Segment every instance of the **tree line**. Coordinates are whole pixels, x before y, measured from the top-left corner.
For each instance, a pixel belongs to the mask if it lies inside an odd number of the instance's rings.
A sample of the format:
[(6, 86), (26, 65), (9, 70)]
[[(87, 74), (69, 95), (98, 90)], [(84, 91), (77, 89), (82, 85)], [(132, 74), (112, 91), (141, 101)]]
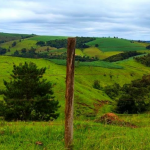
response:
[(131, 57), (143, 54), (143, 53), (135, 51), (127, 51), (129, 52), (120, 53), (109, 57), (105, 59), (104, 60), (104, 61), (113, 62), (119, 61), (130, 58)]
[(110, 86), (106, 86), (104, 89), (105, 93), (111, 98), (115, 101), (115, 111), (119, 113), (129, 113), (131, 114), (136, 113), (140, 113), (145, 111), (150, 110), (150, 75), (144, 75), (142, 78), (142, 79), (135, 80), (133, 81), (129, 84), (124, 84), (123, 87), (116, 83), (114, 85)]
[(140, 57), (134, 57), (134, 61), (135, 60), (140, 63), (146, 66), (150, 67), (150, 54), (145, 55)]
[[(52, 40), (44, 42), (45, 41), (39, 41), (35, 44), (37, 45), (42, 46), (49, 46), (57, 48), (66, 48), (67, 46), (67, 39), (55, 39), (57, 40)], [(85, 44), (88, 42), (95, 40), (95, 38), (87, 37), (76, 37), (76, 48), (88, 48), (89, 46)]]

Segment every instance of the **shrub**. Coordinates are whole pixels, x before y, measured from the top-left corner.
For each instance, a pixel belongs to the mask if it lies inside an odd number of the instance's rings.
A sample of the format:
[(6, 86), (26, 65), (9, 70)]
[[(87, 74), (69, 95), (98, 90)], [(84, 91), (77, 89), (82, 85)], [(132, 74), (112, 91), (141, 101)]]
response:
[(101, 89), (100, 82), (99, 80), (95, 80), (93, 86), (93, 88), (100, 90)]

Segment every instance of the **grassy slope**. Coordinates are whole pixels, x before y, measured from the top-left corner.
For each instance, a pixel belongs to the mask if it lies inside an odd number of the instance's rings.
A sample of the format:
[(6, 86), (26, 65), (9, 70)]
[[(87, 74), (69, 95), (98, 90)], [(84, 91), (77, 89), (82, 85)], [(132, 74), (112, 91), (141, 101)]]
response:
[(23, 39), (23, 41), (22, 39), (20, 43), (19, 40), (15, 40), (16, 42), (16, 46), (12, 47), (12, 43), (15, 41), (12, 41), (0, 44), (0, 47), (6, 48), (6, 49), (10, 48), (10, 52), (7, 52), (6, 55), (10, 55), (14, 53), (17, 49), (19, 52), (22, 48), (26, 48), (27, 50), (31, 48), (32, 47), (36, 48), (40, 47), (36, 45), (36, 42), (38, 41), (33, 40)]
[[(92, 87), (94, 80), (100, 80), (100, 83), (102, 87), (113, 84), (116, 82), (122, 85), (126, 83), (130, 83), (133, 79), (141, 78), (143, 74), (149, 73), (149, 68), (135, 62), (134, 61), (133, 59), (131, 59), (124, 61), (115, 63), (113, 64), (118, 64), (124, 66), (124, 69), (112, 69), (100, 67), (84, 66), (79, 66), (75, 68), (75, 108), (77, 107), (85, 114), (92, 113), (94, 108), (93, 102), (94, 103), (98, 102), (95, 100), (106, 100), (111, 101), (109, 97), (102, 91), (97, 90)], [(3, 79), (8, 80), (10, 80), (10, 74), (13, 68), (13, 63), (17, 64), (22, 63), (26, 61), (29, 62), (31, 61), (37, 64), (39, 68), (44, 67), (48, 68), (47, 69), (46, 74), (43, 76), (57, 85), (54, 86), (54, 90), (56, 98), (60, 101), (61, 106), (62, 106), (60, 111), (64, 112), (65, 96), (65, 81), (66, 67), (64, 66), (54, 64), (54, 63), (47, 60), (39, 59), (33, 59), (21, 58), (6, 56), (0, 56), (0, 67), (1, 73), (0, 84), (0, 88), (4, 88), (3, 81)], [(84, 107), (84, 105), (78, 105), (78, 103), (82, 103), (87, 105), (87, 107)], [(63, 115), (62, 113), (60, 118), (64, 118), (64, 113)], [(112, 75), (112, 79), (111, 80), (110, 75)], [(93, 109), (89, 108), (92, 107)]]
[(84, 55), (91, 57), (97, 57), (102, 60), (110, 56), (121, 53), (121, 50), (119, 53), (119, 51), (105, 52), (101, 51), (99, 48), (93, 47), (88, 48), (84, 49), (83, 54), (84, 52)]
[(99, 47), (98, 47), (101, 51), (105, 52), (112, 51), (130, 51), (141, 50), (145, 50), (145, 46), (136, 42), (134, 43), (132, 43), (128, 40), (123, 39), (111, 38), (98, 38), (95, 40), (87, 43), (87, 45), (91, 46), (95, 46), (95, 44), (99, 44)]

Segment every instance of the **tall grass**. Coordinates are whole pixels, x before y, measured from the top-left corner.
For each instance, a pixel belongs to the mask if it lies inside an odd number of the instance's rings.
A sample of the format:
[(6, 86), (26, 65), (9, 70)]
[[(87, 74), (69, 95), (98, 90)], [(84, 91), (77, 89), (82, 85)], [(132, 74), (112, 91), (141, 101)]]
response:
[[(80, 121), (74, 120), (74, 132), (73, 149), (76, 150), (118, 150), (150, 150), (150, 127), (129, 128), (131, 127), (122, 127), (115, 125), (107, 125), (99, 123), (95, 123), (92, 121)], [(32, 150), (64, 150), (64, 121), (44, 122), (10, 122), (0, 121), (0, 149), (9, 150), (27, 150), (25, 149)], [(42, 145), (38, 145), (39, 142)]]

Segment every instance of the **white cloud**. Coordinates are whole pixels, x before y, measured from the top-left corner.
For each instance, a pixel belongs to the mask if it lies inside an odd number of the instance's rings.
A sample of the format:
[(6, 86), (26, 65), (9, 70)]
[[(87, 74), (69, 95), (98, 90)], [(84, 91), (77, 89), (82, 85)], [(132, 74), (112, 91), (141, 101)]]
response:
[(48, 0), (12, 0), (8, 0), (6, 1), (0, 0), (0, 32), (13, 32), (43, 34), (55, 35), (86, 36), (119, 36), (124, 38), (145, 39), (149, 40), (150, 38), (148, 35), (150, 34), (150, 19), (149, 10), (150, 0), (107, 0), (103, 1), (97, 0), (54, 0), (56, 1)]

